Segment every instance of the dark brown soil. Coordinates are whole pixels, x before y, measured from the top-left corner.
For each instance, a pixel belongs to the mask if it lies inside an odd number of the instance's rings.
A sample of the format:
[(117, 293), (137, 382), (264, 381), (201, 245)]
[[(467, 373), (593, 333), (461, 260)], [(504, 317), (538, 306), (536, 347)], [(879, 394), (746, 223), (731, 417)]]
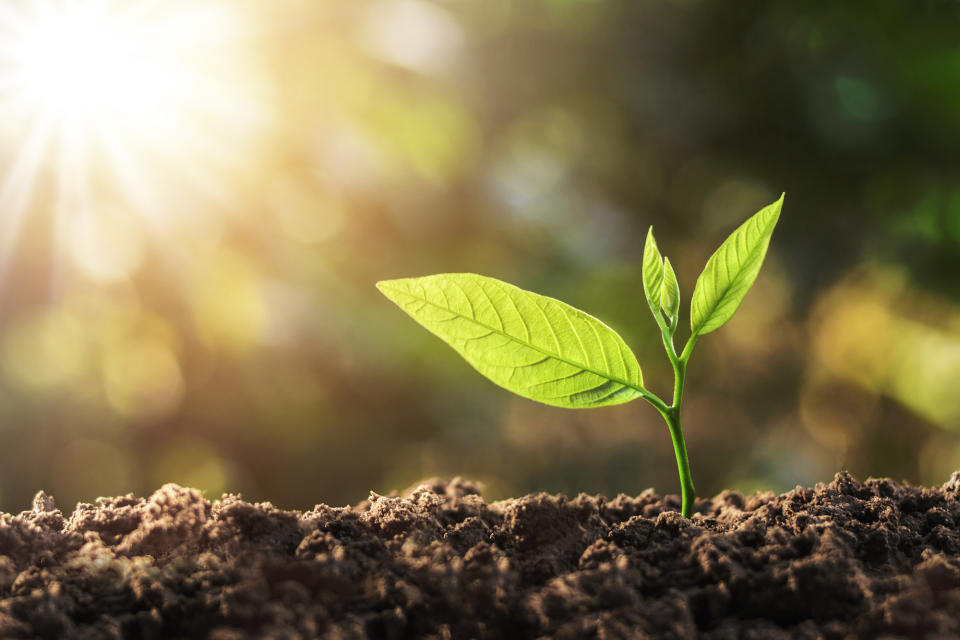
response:
[(227, 496), (212, 504), (194, 490), (167, 484), (146, 500), (131, 495), (79, 505), (67, 520), (46, 494), (38, 494), (32, 511), (0, 516), (0, 637), (5, 638), (525, 638), (836, 638), (861, 637), (960, 638), (960, 471), (939, 489), (905, 487), (886, 479), (861, 482), (841, 473), (828, 485), (745, 498), (731, 491), (699, 502), (692, 521), (679, 517), (677, 501), (648, 491), (636, 497), (567, 497), (542, 494), (487, 504), (474, 483), (430, 480), (399, 496), (375, 496), (353, 508), (318, 507), (308, 512), (285, 511)]

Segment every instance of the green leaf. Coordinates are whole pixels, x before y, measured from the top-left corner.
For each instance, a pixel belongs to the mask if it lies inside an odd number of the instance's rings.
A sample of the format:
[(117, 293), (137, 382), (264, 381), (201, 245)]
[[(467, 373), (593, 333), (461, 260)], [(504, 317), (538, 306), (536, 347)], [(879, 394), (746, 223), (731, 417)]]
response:
[(497, 384), (526, 398), (561, 407), (582, 408), (618, 404), (641, 396), (642, 374), (636, 358), (618, 334), (597, 319), (560, 301), (520, 289), (499, 280), (474, 274), (441, 274), (430, 276), (383, 281), (377, 284), (379, 290), (423, 326), (449, 344), (479, 372)]
[(663, 280), (660, 295), (660, 307), (668, 319), (670, 326), (674, 326), (678, 318), (680, 293), (676, 276), (671, 264), (669, 258), (665, 258), (663, 268)]
[(645, 294), (650, 308), (659, 325), (663, 326), (663, 321), (659, 312), (661, 301), (661, 291), (664, 277), (663, 258), (658, 249), (651, 226), (648, 231), (643, 252), (642, 269), (642, 276)]
[(708, 261), (696, 284), (691, 303), (691, 328), (694, 335), (709, 333), (722, 326), (735, 312), (755, 280), (764, 260), (772, 233), (778, 221), (784, 197), (782, 194), (779, 200), (765, 207), (746, 221), (727, 238)]

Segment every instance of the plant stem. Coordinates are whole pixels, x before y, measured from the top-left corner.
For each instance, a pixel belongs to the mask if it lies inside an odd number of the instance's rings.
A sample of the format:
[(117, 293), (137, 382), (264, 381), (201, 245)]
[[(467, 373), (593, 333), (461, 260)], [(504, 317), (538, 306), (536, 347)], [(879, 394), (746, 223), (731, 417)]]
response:
[(684, 518), (690, 518), (696, 496), (682, 429), (681, 416), (681, 411), (687, 363), (697, 339), (696, 333), (688, 341), (681, 355), (677, 356), (673, 341), (673, 333), (666, 330), (662, 334), (668, 357), (674, 370), (675, 381), (674, 385), (673, 402), (666, 412), (661, 412), (667, 424), (673, 444), (681, 483), (682, 507), (681, 511)]
[(670, 432), (675, 452), (681, 483), (682, 505), (681, 512), (684, 518), (690, 518), (696, 496), (682, 429), (679, 407), (672, 407), (664, 416)]
[(677, 355), (673, 342), (674, 325), (661, 325), (664, 345), (675, 376), (673, 399), (669, 406), (656, 395), (640, 387), (636, 387), (645, 399), (658, 410), (666, 422), (672, 439), (681, 483), (682, 506), (681, 513), (686, 519), (691, 517), (696, 496), (681, 424), (681, 408), (687, 364), (698, 337), (696, 334), (690, 337), (681, 355)]

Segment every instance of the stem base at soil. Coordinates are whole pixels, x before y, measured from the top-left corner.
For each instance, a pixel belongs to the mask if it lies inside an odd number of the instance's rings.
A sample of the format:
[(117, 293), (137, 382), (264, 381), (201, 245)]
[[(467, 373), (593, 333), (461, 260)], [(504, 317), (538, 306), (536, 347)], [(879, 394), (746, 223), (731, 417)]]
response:
[(668, 426), (673, 444), (681, 483), (682, 506), (681, 511), (684, 518), (688, 518), (692, 516), (693, 505), (696, 498), (695, 488), (693, 482), (681, 424), (679, 407), (673, 407), (663, 415)]

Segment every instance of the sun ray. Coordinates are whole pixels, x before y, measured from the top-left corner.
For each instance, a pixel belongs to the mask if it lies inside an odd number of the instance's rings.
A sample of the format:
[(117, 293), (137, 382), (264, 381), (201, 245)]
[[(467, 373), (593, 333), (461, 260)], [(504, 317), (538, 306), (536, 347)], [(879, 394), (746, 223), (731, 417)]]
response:
[(18, 238), (24, 214), (27, 208), (30, 194), (43, 161), (44, 154), (50, 142), (53, 127), (48, 118), (37, 117), (38, 122), (31, 130), (27, 138), (19, 149), (0, 189), (0, 283), (5, 276), (7, 263)]
[[(77, 228), (89, 222), (92, 195), (89, 175), (86, 169), (87, 148), (86, 131), (83, 127), (70, 126), (68, 122), (62, 122), (59, 137), (59, 151), (57, 187), (57, 200), (55, 208), (54, 223), (55, 242), (58, 247), (69, 246), (70, 240), (77, 236)], [(51, 271), (51, 289), (57, 293), (64, 275), (62, 271), (63, 263), (58, 253), (54, 255)]]
[(148, 233), (162, 235), (165, 229), (181, 229), (199, 216), (215, 216), (241, 203), (230, 186), (243, 183), (242, 174), (250, 175), (252, 152), (266, 126), (268, 110), (261, 67), (250, 48), (251, 27), (234, 3), (223, 0), (82, 0), (31, 0), (0, 4), (0, 155), (9, 150), (9, 161), (0, 160), (0, 168), (5, 174), (0, 192), (0, 265), (10, 257), (40, 171), (55, 176), (51, 231), (57, 247), (66, 249), (101, 207), (122, 204)]

